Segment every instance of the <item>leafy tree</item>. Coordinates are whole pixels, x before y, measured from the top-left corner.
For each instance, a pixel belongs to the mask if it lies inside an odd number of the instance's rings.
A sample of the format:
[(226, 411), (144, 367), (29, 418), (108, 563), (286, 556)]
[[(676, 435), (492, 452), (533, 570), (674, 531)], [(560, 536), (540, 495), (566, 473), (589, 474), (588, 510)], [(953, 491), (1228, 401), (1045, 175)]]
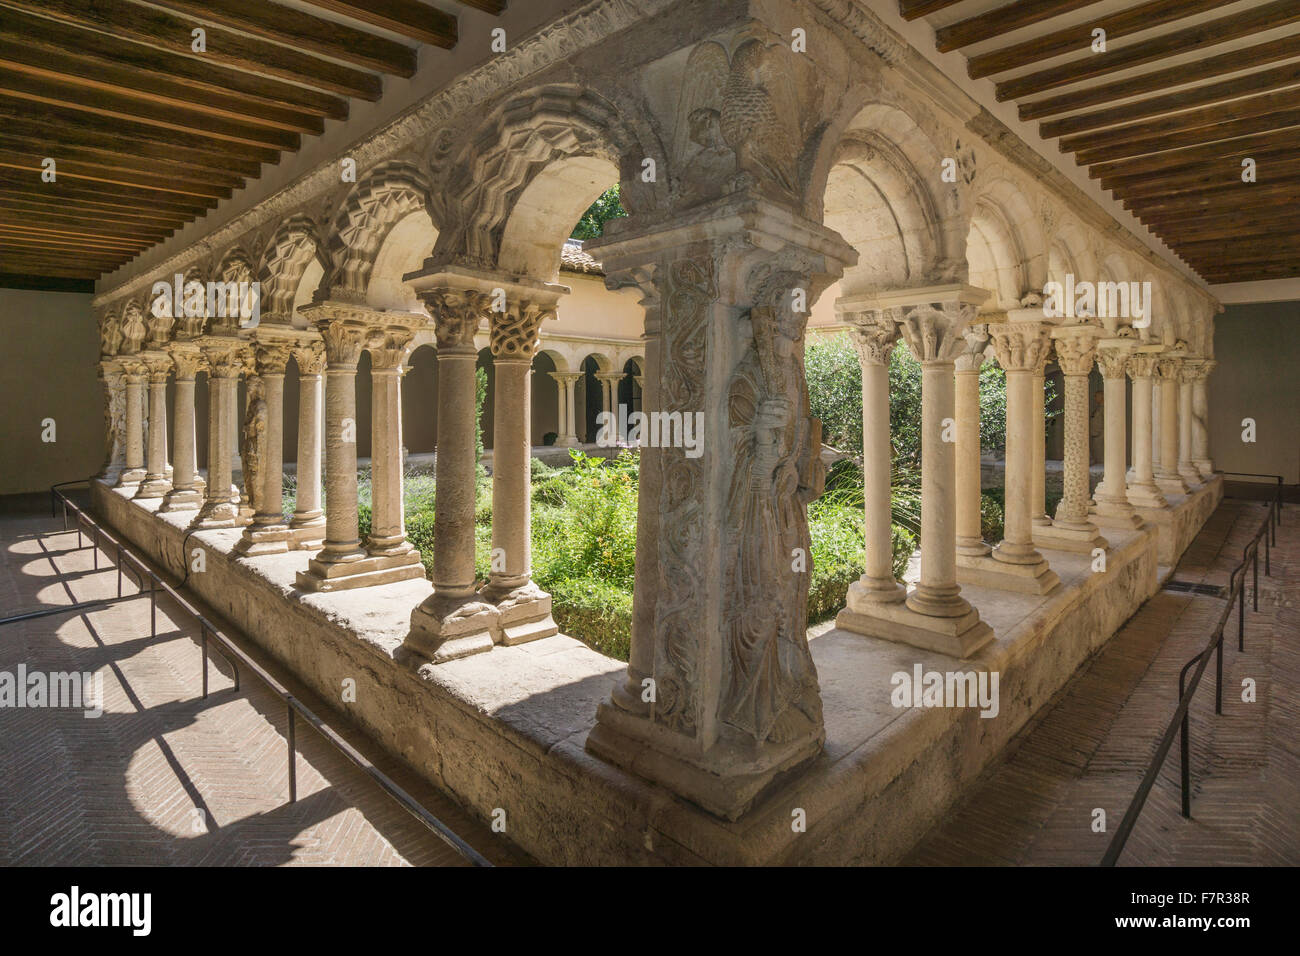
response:
[(620, 202), (620, 187), (616, 184), (600, 196), (583, 215), (572, 232), (571, 238), (584, 241), (599, 238), (603, 232), (604, 224), (612, 219), (624, 217), (628, 214)]

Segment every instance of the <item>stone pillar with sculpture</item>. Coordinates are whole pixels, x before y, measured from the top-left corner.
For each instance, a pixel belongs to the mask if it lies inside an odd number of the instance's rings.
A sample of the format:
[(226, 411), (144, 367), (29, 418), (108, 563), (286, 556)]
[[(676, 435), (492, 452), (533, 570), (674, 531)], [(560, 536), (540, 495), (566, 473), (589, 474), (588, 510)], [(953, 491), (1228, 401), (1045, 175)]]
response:
[(807, 503), (821, 492), (825, 477), (820, 457), (820, 423), (810, 416), (803, 361), (805, 328), (812, 302), (857, 256), (837, 234), (767, 199), (734, 193), (694, 218), (687, 234), (674, 227), (624, 228), (602, 240), (596, 253), (609, 275), (653, 275), (659, 350), (647, 348), (647, 391), (654, 410), (699, 424), (695, 442), (676, 441), (658, 449), (657, 496), (640, 489), (638, 529), (653, 523), (657, 532), (637, 544), (656, 549), (644, 566), (638, 553), (636, 639), (631, 653), (644, 682), (635, 689), (631, 669), (599, 711), (586, 748), (598, 757), (642, 774), (721, 817), (736, 820), (777, 780), (815, 759), (825, 741), (819, 685), (805, 631), (809, 580)]
[(244, 426), (243, 472), (253, 514), (236, 546), (236, 553), (248, 555), (279, 553), (289, 550), (289, 528), (283, 513), (283, 462), (284, 378), (290, 356), (289, 343), (275, 338), (275, 330), (268, 326), (254, 332), (255, 376), (250, 378), (246, 396), (246, 413)]

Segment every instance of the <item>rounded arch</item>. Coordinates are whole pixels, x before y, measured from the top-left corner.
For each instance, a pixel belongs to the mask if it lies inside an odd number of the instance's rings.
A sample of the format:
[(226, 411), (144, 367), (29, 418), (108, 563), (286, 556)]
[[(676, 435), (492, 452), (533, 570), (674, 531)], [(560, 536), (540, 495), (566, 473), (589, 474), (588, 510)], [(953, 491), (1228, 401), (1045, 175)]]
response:
[[(1047, 279), (1047, 244), (1042, 222), (1035, 213), (1023, 188), (1003, 176), (997, 176), (982, 184), (972, 206), (972, 235), (976, 235), (987, 244), (999, 274), (999, 282), (987, 287), (1003, 298), (1005, 307), (1014, 307), (1023, 303), (1028, 296), (1041, 293)], [(972, 284), (981, 285), (972, 276)]]
[(574, 86), (551, 85), (519, 95), (495, 110), (460, 150), (450, 168), (457, 171), (445, 192), (455, 198), (454, 223), (441, 230), (434, 257), (443, 262), (461, 261), (480, 267), (551, 280), (558, 272), (563, 243), (586, 207), (615, 182), (620, 183), (620, 197), (631, 215), (639, 209), (667, 209), (666, 174), (647, 184), (639, 176), (643, 160), (652, 159), (661, 170), (666, 168), (663, 149), (652, 133), (630, 127), (628, 117), (648, 114), (648, 110), (621, 109), (595, 91)]
[(423, 212), (433, 224), (431, 188), (427, 177), (413, 164), (404, 160), (395, 160), (382, 164), (369, 172), (351, 191), (336, 214), (327, 243), (327, 269), (317, 297), (335, 297), (357, 302), (365, 301), (376, 259), (390, 232), (400, 221), (415, 212)]
[(375, 254), (365, 294), (366, 303), (382, 310), (423, 312), (424, 308), (411, 286), (404, 281), (404, 276), (419, 269), (434, 247), (438, 233), (428, 212), (422, 208), (411, 211), (394, 222)]
[(303, 215), (296, 215), (281, 225), (270, 238), (262, 254), (257, 274), (261, 286), (262, 310), (270, 321), (290, 322), (300, 287), (310, 265), (315, 261), (323, 271), (327, 263), (318, 228), (314, 221)]
[(967, 274), (965, 247), (969, 216), (956, 183), (942, 183), (938, 174), (943, 167), (944, 154), (920, 126), (898, 105), (880, 101), (879, 92), (860, 88), (847, 96), (812, 157), (807, 207), (810, 215), (837, 231), (860, 253), (859, 263), (845, 271), (842, 290), (855, 293), (880, 288), (964, 280)]
[(547, 356), (553, 364), (555, 372), (563, 374), (574, 372), (569, 358), (565, 353), (557, 349), (543, 346), (539, 348), (537, 354)]
[(146, 314), (140, 302), (135, 300), (128, 300), (123, 306), (119, 319), (120, 329), (120, 341), (119, 354), (135, 354), (140, 351), (147, 333)]

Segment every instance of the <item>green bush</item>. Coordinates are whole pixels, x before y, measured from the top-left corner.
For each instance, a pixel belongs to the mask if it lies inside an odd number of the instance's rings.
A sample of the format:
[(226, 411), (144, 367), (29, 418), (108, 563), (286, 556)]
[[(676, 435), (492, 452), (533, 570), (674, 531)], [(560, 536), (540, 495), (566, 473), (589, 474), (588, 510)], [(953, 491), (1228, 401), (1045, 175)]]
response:
[(1004, 507), (1002, 503), (1002, 489), (995, 489), (998, 493), (997, 498), (988, 492), (981, 495), (981, 538), (987, 543), (994, 545), (1001, 541), (1004, 535)]
[(632, 592), (597, 578), (561, 578), (548, 586), (553, 602), (553, 618), (564, 633), (582, 641), (603, 654), (626, 661), (630, 653), (630, 639), (632, 619)]

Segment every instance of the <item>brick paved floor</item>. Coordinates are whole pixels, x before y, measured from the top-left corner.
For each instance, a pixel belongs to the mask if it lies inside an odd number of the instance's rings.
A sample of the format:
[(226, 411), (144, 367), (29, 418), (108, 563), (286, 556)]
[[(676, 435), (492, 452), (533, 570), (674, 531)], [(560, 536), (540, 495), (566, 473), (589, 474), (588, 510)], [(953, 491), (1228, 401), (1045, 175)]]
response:
[[(964, 800), (915, 847), (906, 862), (915, 865), (1094, 865), (1100, 860), (1131, 799), (1176, 705), (1178, 672), (1206, 645), (1223, 600), (1164, 590), (1151, 599), (1022, 732)], [(1190, 709), (1192, 737), (1192, 819), (1181, 818), (1178, 746), (1176, 741), (1119, 862), (1123, 865), (1294, 865), (1300, 862), (1300, 736), (1297, 732), (1297, 691), (1300, 674), (1300, 508), (1287, 505), (1272, 558), (1273, 577), (1264, 577), (1261, 545), (1259, 614), (1247, 606), (1244, 654), (1236, 650), (1236, 611), (1230, 620), (1224, 658), (1223, 715), (1214, 715), (1214, 663), (1212, 659)], [(1225, 586), (1244, 545), (1264, 518), (1261, 505), (1227, 500), (1210, 519), (1176, 569), (1175, 580)], [(1105, 809), (1108, 833), (1092, 832), (1093, 810)], [(1256, 681), (1257, 702), (1242, 702), (1242, 680)]]
[[(200, 655), (196, 630), (184, 615), (159, 601), (159, 638), (150, 639), (148, 598), (95, 610), (47, 617), (0, 628), (0, 671), (103, 671), (104, 715), (88, 720), (79, 709), (0, 709), (0, 864), (408, 865), (465, 865), (462, 859), (411, 817), (304, 722), (298, 721), (298, 803), (287, 804), (286, 714), (278, 698), (247, 673), (240, 692), (214, 666), (209, 699), (200, 699)], [(75, 551), (77, 534), (48, 533), (63, 526), (44, 517), (0, 517), (0, 616), (115, 595), (116, 571), (93, 571), (91, 550)], [(526, 858), (408, 770), (376, 752), (301, 686), (244, 641), (242, 648), (476, 849), (497, 864), (526, 863)]]

